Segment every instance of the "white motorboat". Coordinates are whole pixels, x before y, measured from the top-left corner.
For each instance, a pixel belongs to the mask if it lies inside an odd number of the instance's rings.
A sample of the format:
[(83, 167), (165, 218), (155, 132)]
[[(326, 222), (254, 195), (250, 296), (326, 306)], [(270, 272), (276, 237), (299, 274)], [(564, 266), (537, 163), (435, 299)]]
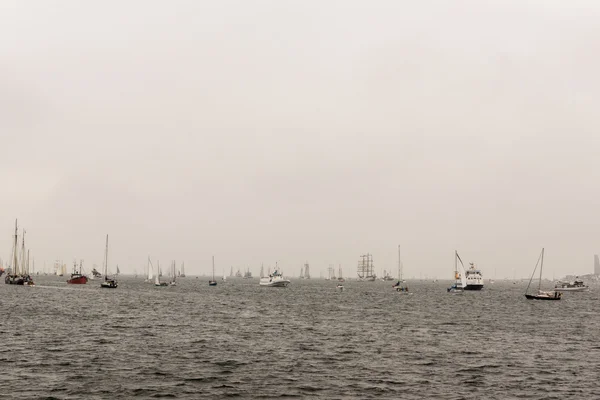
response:
[(267, 277), (262, 277), (260, 280), (260, 285), (262, 286), (281, 287), (285, 287), (290, 284), (290, 280), (284, 279), (283, 275), (276, 269), (274, 272)]
[(470, 268), (465, 272), (466, 280), (466, 284), (463, 288), (466, 290), (479, 290), (483, 289), (484, 285), (484, 281), (480, 270), (475, 267), (474, 263), (470, 263)]
[(589, 290), (589, 286), (585, 285), (583, 281), (578, 278), (580, 277), (576, 277), (575, 281), (571, 282), (567, 282), (561, 281), (557, 282), (555, 285), (554, 291), (561, 291), (559, 292), (568, 291), (587, 291)]
[(344, 285), (340, 284), (339, 283), (336, 287), (336, 290), (340, 291), (344, 291), (345, 287), (344, 289)]

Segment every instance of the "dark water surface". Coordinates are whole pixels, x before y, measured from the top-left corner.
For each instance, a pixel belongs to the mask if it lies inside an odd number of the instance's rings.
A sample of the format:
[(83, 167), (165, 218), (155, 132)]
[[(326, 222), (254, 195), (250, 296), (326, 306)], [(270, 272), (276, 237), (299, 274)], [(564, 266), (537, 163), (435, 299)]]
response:
[(499, 282), (488, 284), (483, 291), (451, 296), (444, 291), (449, 282), (408, 282), (414, 295), (402, 296), (391, 290), (391, 282), (345, 282), (346, 292), (336, 292), (335, 283), (319, 280), (293, 280), (289, 288), (260, 287), (257, 280), (232, 279), (209, 288), (206, 278), (183, 278), (176, 287), (157, 288), (134, 278), (123, 277), (117, 290), (100, 289), (98, 280), (79, 286), (66, 285), (64, 278), (39, 276), (33, 288), (1, 285), (0, 333), (3, 344), (0, 361), (3, 382), (0, 397), (8, 399), (53, 398), (57, 399), (200, 398), (274, 398), (507, 399), (533, 399), (600, 398), (600, 321), (598, 317), (600, 286), (587, 293), (565, 293), (562, 302), (529, 301), (524, 298), (525, 283)]

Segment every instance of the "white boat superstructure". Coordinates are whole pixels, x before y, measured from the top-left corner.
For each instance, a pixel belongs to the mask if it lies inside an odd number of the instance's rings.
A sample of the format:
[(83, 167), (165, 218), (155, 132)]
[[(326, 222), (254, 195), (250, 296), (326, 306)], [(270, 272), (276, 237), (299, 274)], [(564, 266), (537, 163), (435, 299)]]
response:
[(466, 286), (464, 286), (464, 290), (479, 290), (483, 289), (484, 285), (484, 281), (480, 270), (475, 267), (474, 263), (470, 263), (470, 268), (466, 272)]
[(583, 281), (578, 278), (580, 277), (576, 277), (576, 279), (572, 282), (558, 281), (555, 285), (554, 291), (561, 291), (559, 292), (568, 291), (587, 291), (589, 290), (589, 286), (585, 285)]
[(290, 281), (284, 278), (282, 274), (279, 271), (277, 267), (276, 267), (275, 271), (267, 277), (261, 278), (259, 284), (262, 286), (281, 287), (285, 287), (289, 285)]

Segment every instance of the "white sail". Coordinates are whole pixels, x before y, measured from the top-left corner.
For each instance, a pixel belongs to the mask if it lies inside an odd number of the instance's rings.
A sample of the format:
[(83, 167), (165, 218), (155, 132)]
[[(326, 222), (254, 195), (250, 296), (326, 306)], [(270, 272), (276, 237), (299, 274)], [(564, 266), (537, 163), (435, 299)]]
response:
[(461, 259), (456, 252), (456, 256), (460, 262), (458, 266), (459, 273), (462, 286), (463, 289), (467, 286), (466, 273), (464, 266)]
[(150, 259), (148, 256), (148, 278), (147, 276), (148, 281), (152, 281), (153, 277), (153, 270)]
[(155, 285), (160, 285), (159, 275), (158, 272), (155, 276)]

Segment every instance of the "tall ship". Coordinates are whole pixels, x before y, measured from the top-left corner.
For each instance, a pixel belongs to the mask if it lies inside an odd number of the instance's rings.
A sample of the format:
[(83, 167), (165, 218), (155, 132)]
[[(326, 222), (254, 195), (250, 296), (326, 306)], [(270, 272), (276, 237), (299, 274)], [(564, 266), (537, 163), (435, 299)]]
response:
[(239, 268), (238, 267), (237, 273), (236, 271), (235, 277), (239, 277), (238, 278), (242, 277), (242, 274)]
[(304, 279), (310, 279), (310, 270), (309, 265), (310, 264), (306, 263), (304, 265), (304, 275), (301, 277)]
[(66, 273), (66, 264), (59, 260), (56, 260), (54, 266), (55, 271), (55, 275), (60, 276), (64, 276)]
[(368, 253), (364, 255), (361, 255), (358, 264), (357, 273), (359, 280), (372, 281), (376, 281), (376, 275), (374, 272), (373, 256)]
[(252, 277), (252, 272), (251, 274), (249, 267), (246, 272), (244, 274), (244, 279), (251, 279)]
[(466, 285), (463, 290), (479, 290), (483, 289), (484, 285), (484, 281), (480, 270), (475, 267), (474, 263), (470, 263), (470, 267), (465, 271), (466, 279)]
[(338, 274), (338, 281), (341, 282), (345, 282), (345, 279), (343, 277), (341, 264), (339, 265)]
[(83, 267), (82, 263), (83, 261), (81, 259), (78, 271), (76, 260), (74, 263), (73, 267), (73, 271), (70, 278), (67, 282), (69, 284), (86, 284), (88, 280), (87, 276), (83, 275)]
[(23, 239), (21, 253), (21, 265), (19, 265), (18, 254), (19, 251), (18, 246), (18, 228), (17, 221), (15, 221), (15, 230), (13, 250), (12, 265), (11, 271), (5, 276), (5, 284), (34, 286), (34, 282), (27, 272), (28, 268), (26, 264), (25, 247), (25, 230), (23, 230)]

